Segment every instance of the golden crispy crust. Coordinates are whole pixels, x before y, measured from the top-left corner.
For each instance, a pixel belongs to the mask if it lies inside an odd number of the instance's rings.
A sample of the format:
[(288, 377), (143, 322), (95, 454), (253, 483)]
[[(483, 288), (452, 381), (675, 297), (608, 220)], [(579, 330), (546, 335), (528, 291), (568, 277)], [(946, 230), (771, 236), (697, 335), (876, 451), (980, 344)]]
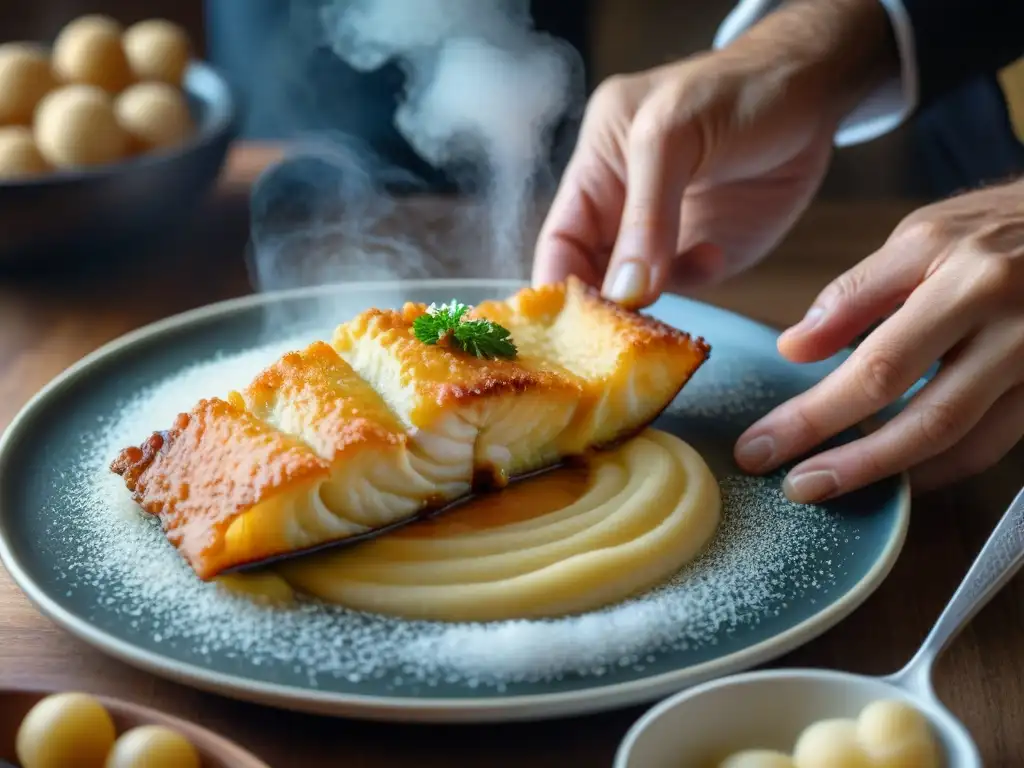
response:
[(511, 324), (536, 323), (549, 326), (564, 306), (567, 294), (583, 290), (586, 286), (575, 277), (571, 276), (566, 282), (533, 287), (525, 287), (507, 299), (497, 299), (481, 302), (474, 307), (470, 314), (474, 316), (493, 320), (507, 327)]
[[(668, 405), (711, 353), (706, 342), (654, 319), (616, 306), (573, 277), (563, 284), (524, 289), (505, 301), (487, 301), (472, 310), (474, 316), (491, 319), (509, 328), (521, 353), (513, 360), (484, 360), (441, 345), (426, 345), (414, 338), (413, 323), (428, 307), (409, 303), (398, 311), (371, 309), (336, 328), (332, 346), (321, 341), (283, 356), (226, 401), (208, 398), (178, 417), (173, 427), (121, 452), (111, 465), (146, 512), (159, 516), (167, 536), (201, 578), (210, 578), (221, 570), (287, 552), (287, 536), (245, 534), (249, 544), (227, 545), (225, 533), (234, 520), (270, 500), (315, 489), (324, 480), (342, 478), (343, 488), (378, 482), (363, 473), (388, 470), (393, 459), (403, 462), (411, 437), (407, 427), (429, 427), (432, 419), (481, 402), (517, 398), (512, 410), (523, 404), (535, 414), (571, 411), (569, 425), (556, 427), (557, 450), (565, 457), (615, 443), (642, 430)], [(285, 519), (289, 511), (264, 505), (259, 509)], [(521, 451), (544, 449), (531, 437)], [(423, 497), (424, 506), (455, 500)], [(352, 359), (360, 354), (368, 355), (361, 368)]]
[(647, 315), (630, 310), (602, 297), (597, 290), (570, 275), (565, 282), (537, 287), (524, 288), (509, 299), (485, 301), (474, 307), (471, 315), (493, 320), (509, 327), (536, 325), (550, 325), (570, 302), (578, 302), (581, 313), (597, 327), (613, 335), (621, 348), (627, 348), (635, 352), (681, 350), (700, 358), (702, 363), (710, 356), (710, 345), (701, 337), (694, 338), (690, 334)]
[(325, 459), (333, 461), (347, 450), (374, 445), (385, 447), (402, 445), (408, 440), (402, 426), (389, 410), (379, 395), (343, 361), (328, 343), (316, 341), (300, 352), (289, 352), (259, 374), (240, 395), (248, 411), (268, 422), (275, 411), (287, 410), (292, 425), (301, 425), (301, 437)]
[(593, 307), (593, 312), (604, 314), (606, 323), (625, 346), (629, 347), (635, 352), (666, 351), (677, 351), (681, 349), (699, 358), (702, 363), (710, 356), (710, 345), (701, 337), (693, 338), (690, 334), (647, 315), (630, 310), (601, 297), (596, 290), (571, 277), (568, 282), (569, 286), (568, 294), (577, 294), (582, 305)]
[(140, 446), (125, 448), (111, 465), (111, 470), (125, 478), (127, 486), (144, 511), (158, 516), (169, 541), (175, 545), (202, 579), (211, 576), (205, 565), (211, 549), (220, 545), (222, 531), (235, 517), (263, 501), (292, 487), (328, 477), (329, 466), (302, 443), (270, 427), (228, 402), (215, 398), (201, 401), (188, 413), (180, 413), (170, 431), (154, 434)]
[(578, 384), (524, 356), (511, 360), (499, 359), (491, 360), (478, 358), (448, 346), (424, 344), (415, 337), (413, 327), (415, 320), (427, 311), (427, 305), (407, 303), (399, 311), (371, 309), (337, 328), (334, 337), (334, 345), (342, 355), (353, 352), (358, 344), (369, 338), (381, 346), (397, 369), (397, 385), (414, 391), (414, 400), (408, 416), (411, 422), (418, 427), (427, 426), (433, 416), (453, 408), (463, 407), (483, 398), (522, 393), (528, 391), (560, 393), (570, 397), (578, 391)]
[[(607, 447), (640, 432), (665, 409), (710, 355), (710, 346), (703, 340), (646, 315), (630, 311), (602, 298), (597, 291), (572, 276), (565, 283), (524, 289), (507, 300), (483, 302), (472, 313), (509, 327), (525, 358), (531, 356), (581, 384), (581, 402), (561, 444), (565, 450), (574, 452), (596, 447)], [(619, 413), (619, 424), (609, 423), (607, 415), (609, 407)]]

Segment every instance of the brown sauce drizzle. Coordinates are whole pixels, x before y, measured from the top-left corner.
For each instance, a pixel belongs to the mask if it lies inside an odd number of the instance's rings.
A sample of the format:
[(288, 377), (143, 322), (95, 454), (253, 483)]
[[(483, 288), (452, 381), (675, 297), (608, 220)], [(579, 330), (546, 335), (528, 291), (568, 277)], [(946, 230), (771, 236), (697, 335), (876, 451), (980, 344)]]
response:
[(562, 509), (582, 497), (590, 485), (592, 464), (584, 456), (573, 456), (556, 466), (511, 479), (503, 488), (495, 482), (487, 482), (481, 473), (476, 476), (474, 492), (452, 503), (430, 504), (417, 515), (371, 531), (225, 569), (220, 573), (229, 574), (262, 569), (280, 562), (315, 553), (349, 547), (386, 535), (397, 537), (422, 539), (480, 530), (530, 519)]
[(563, 509), (583, 496), (590, 484), (591, 474), (586, 465), (566, 465), (513, 482), (501, 491), (474, 494), (447, 508), (444, 513), (420, 520), (391, 533), (392, 537), (417, 539), (449, 536), (485, 530), (528, 520)]

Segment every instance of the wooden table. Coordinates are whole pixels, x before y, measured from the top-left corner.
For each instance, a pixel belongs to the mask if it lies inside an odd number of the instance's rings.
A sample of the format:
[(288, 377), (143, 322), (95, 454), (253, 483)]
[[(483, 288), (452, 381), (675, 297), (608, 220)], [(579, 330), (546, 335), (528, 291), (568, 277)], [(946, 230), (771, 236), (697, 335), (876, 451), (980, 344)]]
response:
[[(263, 757), (275, 768), (317, 766), (493, 766), (608, 766), (619, 741), (644, 708), (553, 722), (480, 727), (450, 727), (373, 724), (309, 716), (237, 702), (170, 683), (103, 656), (41, 617), (0, 569), (0, 684), (83, 689), (127, 698), (208, 724)], [(237, 149), (201, 220), (179, 241), (161, 250), (152, 263), (69, 281), (0, 282), (0, 429), (35, 391), (71, 363), (113, 337), (170, 314), (249, 291), (243, 256), (247, 232), (246, 189), (269, 155), (260, 148)], [(866, 603), (839, 626), (779, 662), (788, 665), (819, 665), (871, 674), (892, 671), (908, 659), (951, 594), (1021, 482), (1024, 451), (1018, 450), (983, 476), (917, 500), (906, 546), (890, 577)], [(879, 245), (897, 222), (914, 206), (909, 202), (816, 204), (770, 260), (731, 283), (703, 293), (700, 298), (779, 326), (793, 322), (827, 281)], [(939, 694), (977, 737), (987, 766), (1024, 766), (1024, 580), (1016, 580), (988, 606), (939, 663), (936, 675)], [(184, 275), (201, 269), (201, 281)]]

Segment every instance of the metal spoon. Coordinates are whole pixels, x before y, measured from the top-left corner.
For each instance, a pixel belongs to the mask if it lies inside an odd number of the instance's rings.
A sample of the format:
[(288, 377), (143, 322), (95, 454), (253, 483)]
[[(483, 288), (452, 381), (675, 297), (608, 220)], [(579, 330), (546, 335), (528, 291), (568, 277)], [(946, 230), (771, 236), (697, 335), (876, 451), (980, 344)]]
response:
[(614, 768), (664, 768), (704, 764), (709, 759), (743, 749), (770, 748), (789, 753), (799, 733), (814, 721), (836, 717), (855, 718), (862, 707), (879, 698), (900, 698), (917, 706), (930, 720), (944, 751), (946, 768), (982, 768), (977, 747), (966, 729), (936, 697), (931, 681), (934, 662), (956, 636), (1024, 564), (1024, 489), (1019, 491), (917, 653), (900, 671), (882, 678), (816, 669), (785, 669), (748, 673), (726, 677), (683, 691), (653, 707), (627, 733), (616, 756)]

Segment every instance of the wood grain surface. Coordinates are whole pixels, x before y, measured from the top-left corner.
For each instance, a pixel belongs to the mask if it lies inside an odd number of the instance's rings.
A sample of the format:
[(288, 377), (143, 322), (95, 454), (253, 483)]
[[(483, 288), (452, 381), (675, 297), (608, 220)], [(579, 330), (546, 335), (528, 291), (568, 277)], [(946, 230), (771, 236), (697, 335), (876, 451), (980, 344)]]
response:
[[(396, 767), (609, 766), (620, 738), (645, 708), (633, 708), (597, 716), (530, 724), (445, 727), (363, 723), (280, 711), (198, 692), (138, 671), (93, 650), (42, 618), (0, 569), (0, 686), (25, 685), (78, 689), (118, 696), (197, 721), (235, 740), (275, 767), (349, 766)], [(96, 268), (74, 277), (0, 282), (0, 429), (53, 376), (104, 342), (147, 323), (189, 308), (250, 292), (244, 257), (248, 229), (247, 192), (250, 182), (274, 154), (273, 148), (238, 148), (198, 222), (129, 267)], [(985, 475), (914, 500), (911, 528), (904, 551), (889, 578), (863, 606), (834, 629), (783, 659), (779, 664), (824, 666), (871, 674), (891, 672), (908, 659), (955, 588), (1022, 480), (1024, 452), (1019, 448)], [(882, 243), (889, 231), (914, 205), (908, 202), (816, 204), (769, 260), (742, 276), (698, 297), (780, 327), (797, 320), (821, 286)], [(936, 686), (941, 697), (977, 738), (987, 766), (1024, 766), (1024, 581), (1016, 579), (975, 619), (938, 664)]]

